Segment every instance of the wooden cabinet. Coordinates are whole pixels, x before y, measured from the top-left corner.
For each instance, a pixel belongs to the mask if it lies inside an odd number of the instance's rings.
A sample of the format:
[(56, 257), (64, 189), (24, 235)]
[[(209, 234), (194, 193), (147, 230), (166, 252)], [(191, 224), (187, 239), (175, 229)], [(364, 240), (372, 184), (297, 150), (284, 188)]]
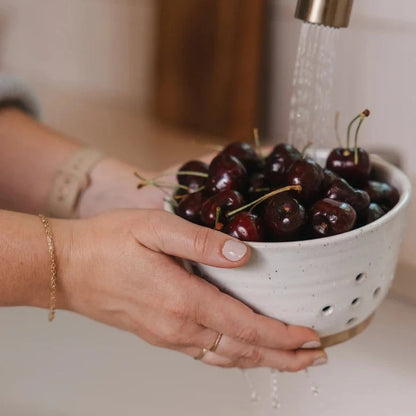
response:
[(166, 121), (179, 127), (225, 137), (231, 139), (246, 139), (252, 135), (252, 129), (259, 125), (261, 112), (261, 92), (265, 35), (265, 20), (266, 0), (160, 0), (157, 16), (156, 59), (155, 70), (154, 110), (157, 116)]

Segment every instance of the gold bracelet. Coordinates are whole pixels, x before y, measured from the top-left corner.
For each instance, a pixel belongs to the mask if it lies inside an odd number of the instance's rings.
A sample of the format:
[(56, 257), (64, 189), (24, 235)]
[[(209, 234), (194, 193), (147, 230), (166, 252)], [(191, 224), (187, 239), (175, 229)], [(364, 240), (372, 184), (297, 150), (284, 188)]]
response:
[(41, 220), (45, 230), (50, 260), (50, 272), (51, 272), (49, 284), (50, 292), (49, 313), (48, 317), (49, 321), (53, 320), (55, 316), (56, 302), (56, 294), (57, 274), (57, 270), (55, 252), (54, 241), (54, 237), (48, 219), (43, 215), (39, 213), (39, 217)]

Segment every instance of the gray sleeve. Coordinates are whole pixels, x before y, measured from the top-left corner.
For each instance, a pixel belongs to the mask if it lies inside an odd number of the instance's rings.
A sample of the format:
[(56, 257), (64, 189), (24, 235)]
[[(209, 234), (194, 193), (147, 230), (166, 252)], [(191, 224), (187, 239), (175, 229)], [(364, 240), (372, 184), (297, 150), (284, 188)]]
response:
[(14, 105), (36, 118), (40, 118), (41, 114), (39, 101), (38, 98), (30, 88), (26, 85), (24, 81), (12, 75), (0, 72), (0, 106), (7, 105)]

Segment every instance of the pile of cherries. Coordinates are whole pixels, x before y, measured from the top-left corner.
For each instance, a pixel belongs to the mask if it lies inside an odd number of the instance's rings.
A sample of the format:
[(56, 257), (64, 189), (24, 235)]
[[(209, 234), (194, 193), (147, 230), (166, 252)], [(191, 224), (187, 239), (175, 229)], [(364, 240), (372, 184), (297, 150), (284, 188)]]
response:
[[(194, 223), (213, 228), (245, 241), (280, 241), (303, 240), (340, 234), (377, 220), (393, 207), (399, 200), (399, 193), (393, 186), (375, 180), (368, 154), (365, 150), (357, 146), (357, 137), (362, 121), (370, 114), (367, 109), (352, 120), (347, 130), (347, 146), (333, 149), (326, 160), (326, 167), (322, 168), (318, 163), (289, 144), (278, 143), (265, 158), (248, 143), (236, 142), (228, 145), (208, 164), (194, 160), (184, 164), (176, 175), (179, 184), (172, 201), (176, 214)], [(359, 119), (355, 135), (355, 147), (349, 147), (349, 137), (352, 124)]]

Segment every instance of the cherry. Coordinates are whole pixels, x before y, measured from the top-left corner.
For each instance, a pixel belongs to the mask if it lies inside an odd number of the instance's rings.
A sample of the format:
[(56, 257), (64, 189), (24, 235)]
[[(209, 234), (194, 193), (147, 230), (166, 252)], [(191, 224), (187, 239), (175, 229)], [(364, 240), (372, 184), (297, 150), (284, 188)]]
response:
[(348, 184), (343, 178), (339, 178), (334, 180), (328, 190), (327, 189), (326, 197), (340, 202), (346, 202), (352, 206), (358, 214), (362, 212), (367, 209), (370, 203), (370, 198), (367, 192), (361, 190), (355, 189)]
[(206, 175), (202, 176), (196, 175), (190, 174), (192, 173), (186, 174), (180, 174), (183, 172), (194, 172), (198, 173), (207, 174), (208, 172), (208, 164), (201, 161), (195, 160), (191, 160), (183, 165), (179, 170), (177, 176), (178, 183), (184, 186), (189, 187), (191, 192), (198, 189), (204, 185), (206, 180)]
[(282, 186), (286, 184), (286, 174), (292, 164), (297, 160), (301, 159), (302, 157), (301, 153), (297, 149), (290, 145), (284, 143), (280, 143), (274, 147), (272, 151), (266, 159), (266, 164), (264, 170), (265, 176), (267, 180), (273, 187), (277, 187)]
[(223, 154), (218, 154), (212, 161), (209, 167), (208, 176), (205, 187), (205, 191), (207, 195), (211, 195), (223, 190), (232, 189), (239, 191), (244, 192), (248, 180), (246, 168), (236, 157)]
[(359, 222), (358, 226), (362, 226), (370, 223), (375, 221), (383, 216), (386, 212), (376, 203), (371, 202), (369, 206), (365, 213), (360, 216), (359, 218)]
[(247, 198), (249, 202), (256, 200), (270, 191), (270, 186), (265, 179), (265, 175), (260, 172), (252, 174), (249, 178), (249, 183), (247, 193)]
[(259, 156), (253, 147), (246, 143), (242, 142), (234, 142), (229, 144), (224, 148), (220, 154), (228, 155), (233, 156), (239, 160), (244, 166), (249, 174), (256, 172), (261, 170), (262, 166), (262, 162)]
[[(368, 153), (364, 149), (357, 146), (358, 133), (364, 119), (370, 115), (369, 110), (365, 110), (355, 117), (349, 124), (347, 132), (347, 147), (345, 148), (339, 147), (332, 150), (329, 155), (326, 162), (326, 167), (345, 179), (352, 185), (358, 187), (364, 185), (369, 178), (371, 167)], [(359, 123), (356, 130), (355, 137), (355, 143), (354, 148), (350, 148), (349, 144), (350, 130), (353, 123), (359, 119)]]
[(271, 240), (278, 241), (286, 241), (294, 238), (304, 224), (305, 222), (305, 209), (294, 197), (287, 192), (272, 196), (268, 201), (264, 213), (264, 221), (267, 232)]
[[(226, 189), (222, 191), (215, 194), (209, 198), (202, 204), (200, 218), (201, 216), (201, 223), (206, 226), (212, 228), (216, 225), (216, 221), (219, 221), (221, 224), (225, 224), (226, 219), (225, 215), (229, 212), (241, 207), (244, 203), (243, 196), (238, 191)], [(220, 213), (219, 218), (217, 218), (217, 207)]]
[(203, 197), (201, 192), (196, 192), (187, 195), (181, 199), (177, 208), (176, 209), (176, 213), (181, 217), (188, 220), (193, 223), (200, 224), (201, 220), (200, 219), (200, 214), (203, 201)]
[(354, 157), (354, 149), (336, 148), (330, 152), (326, 162), (326, 167), (345, 179), (353, 186), (361, 186), (366, 183), (369, 177), (371, 167), (368, 153), (363, 148), (357, 148), (358, 162), (355, 164)]
[(346, 232), (353, 228), (356, 220), (356, 213), (352, 206), (347, 203), (337, 201), (327, 198), (318, 201), (311, 207), (311, 226), (316, 237), (324, 237), (338, 234)]
[(370, 180), (363, 189), (369, 194), (372, 203), (373, 202), (378, 204), (382, 207), (385, 207), (387, 211), (395, 206), (399, 200), (400, 196), (398, 190), (393, 186), (382, 182)]
[(290, 185), (300, 185), (302, 188), (298, 197), (301, 202), (306, 203), (312, 203), (320, 197), (321, 186), (324, 179), (324, 174), (323, 170), (319, 164), (310, 158), (306, 158), (297, 160), (292, 164), (287, 173), (287, 183)]
[(248, 241), (257, 242), (264, 241), (265, 232), (263, 223), (260, 218), (256, 215), (247, 211), (243, 211), (238, 213), (233, 216), (225, 227), (224, 232), (234, 237), (244, 241)]
[(325, 195), (333, 181), (340, 177), (332, 171), (326, 168), (324, 168), (323, 171), (324, 175), (324, 179), (321, 185), (321, 193)]

